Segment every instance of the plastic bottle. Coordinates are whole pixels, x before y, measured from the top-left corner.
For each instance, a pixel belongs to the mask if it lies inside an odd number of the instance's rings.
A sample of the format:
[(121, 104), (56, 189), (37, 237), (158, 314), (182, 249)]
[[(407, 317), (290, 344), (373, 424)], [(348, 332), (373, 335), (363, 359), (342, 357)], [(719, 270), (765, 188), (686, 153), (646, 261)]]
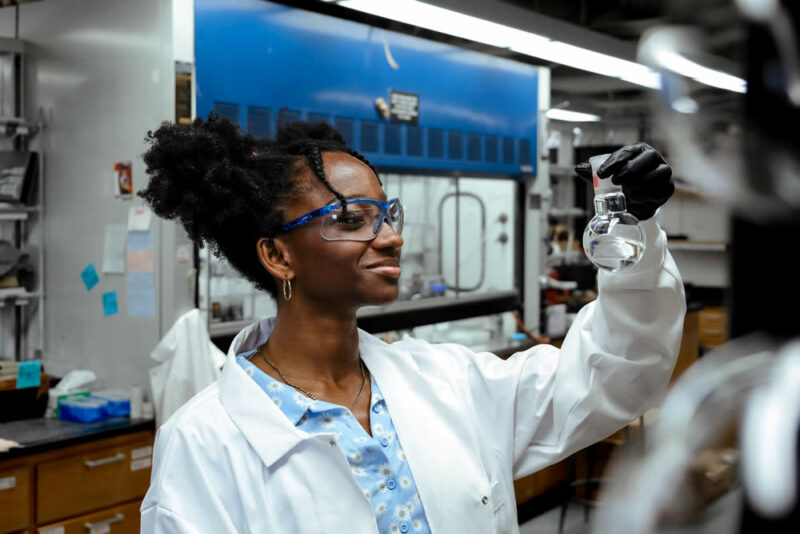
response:
[(598, 268), (613, 272), (635, 265), (643, 257), (645, 246), (645, 234), (638, 219), (627, 211), (625, 197), (620, 186), (613, 184), (610, 177), (601, 179), (597, 175), (597, 170), (610, 154), (590, 157), (595, 195), (594, 204), (596, 214), (587, 225), (583, 237), (583, 244), (586, 255)]

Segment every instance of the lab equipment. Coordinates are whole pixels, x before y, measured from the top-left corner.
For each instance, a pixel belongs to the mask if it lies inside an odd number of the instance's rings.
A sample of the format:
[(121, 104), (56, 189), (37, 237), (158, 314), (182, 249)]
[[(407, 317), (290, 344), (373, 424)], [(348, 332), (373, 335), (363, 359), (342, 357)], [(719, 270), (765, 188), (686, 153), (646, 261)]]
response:
[[(688, 527), (691, 532), (751, 532), (744, 523), (748, 506), (757, 514), (773, 519), (796, 518), (798, 513), (796, 460), (798, 427), (796, 393), (787, 397), (786, 392), (797, 391), (800, 347), (796, 342), (781, 346), (769, 338), (755, 335), (733, 341), (702, 358), (677, 381), (663, 403), (659, 416), (648, 431), (645, 454), (640, 457), (631, 451), (613, 457), (610, 466), (609, 484), (592, 530), (598, 533), (624, 531), (633, 534), (649, 534), (659, 532), (682, 532), (681, 527)], [(777, 527), (773, 532), (785, 532)]]
[(583, 244), (586, 255), (597, 267), (609, 271), (617, 271), (635, 265), (644, 254), (645, 235), (638, 219), (627, 211), (625, 197), (620, 186), (613, 184), (610, 178), (600, 179), (597, 175), (597, 169), (611, 154), (590, 157), (593, 182), (595, 192), (594, 203), (596, 214), (587, 224), (583, 237)]
[(106, 410), (108, 417), (122, 417), (129, 416), (131, 412), (131, 395), (123, 391), (115, 390), (102, 390), (104, 391), (93, 392), (90, 397), (97, 399), (102, 400), (107, 402)]
[(59, 418), (62, 420), (83, 423), (89, 423), (103, 420), (109, 417), (106, 410), (109, 401), (103, 399), (81, 396), (61, 400), (59, 408)]
[(142, 418), (142, 407), (144, 400), (143, 395), (143, 391), (142, 387), (138, 385), (134, 385), (131, 389), (130, 410), (130, 414), (131, 418)]

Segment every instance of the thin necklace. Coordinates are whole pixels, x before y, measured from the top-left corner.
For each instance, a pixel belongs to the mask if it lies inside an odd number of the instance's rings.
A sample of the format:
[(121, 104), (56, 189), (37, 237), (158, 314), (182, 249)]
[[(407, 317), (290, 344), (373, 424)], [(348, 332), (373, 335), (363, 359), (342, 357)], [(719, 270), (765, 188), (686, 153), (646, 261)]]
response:
[[(284, 382), (291, 387), (299, 391), (308, 397), (315, 401), (319, 400), (319, 397), (298, 385), (295, 384), (288, 380), (281, 370), (271, 360), (267, 358), (263, 351), (264, 343), (257, 348), (256, 352), (272, 369), (276, 371)], [(362, 382), (360, 388), (350, 409), (353, 411), (362, 393), (366, 383), (366, 375), (363, 360), (359, 359), (360, 369), (362, 378)]]

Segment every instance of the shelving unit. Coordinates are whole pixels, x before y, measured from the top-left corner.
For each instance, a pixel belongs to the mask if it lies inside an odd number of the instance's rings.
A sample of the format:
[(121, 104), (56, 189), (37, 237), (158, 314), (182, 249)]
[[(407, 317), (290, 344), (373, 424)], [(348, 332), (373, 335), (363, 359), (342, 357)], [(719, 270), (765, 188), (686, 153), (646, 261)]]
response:
[(45, 127), (41, 115), (34, 122), (25, 118), (25, 42), (18, 39), (0, 38), (0, 74), (4, 80), (11, 81), (5, 87), (0, 100), (0, 144), (5, 151), (33, 152), (37, 155), (27, 162), (36, 164), (36, 171), (27, 187), (32, 188), (34, 193), (16, 202), (0, 202), (0, 238), (10, 243), (21, 252), (28, 255), (34, 272), (33, 287), (14, 287), (0, 288), (0, 331), (2, 335), (0, 347), (0, 357), (13, 357), (17, 361), (42, 358), (44, 350), (44, 286), (45, 261), (44, 252), (44, 162), (42, 150), (32, 150), (32, 141), (37, 140), (40, 148), (45, 145), (41, 142), (41, 132)]
[(726, 252), (728, 249), (728, 243), (722, 242), (702, 241), (680, 240), (670, 240), (667, 247), (671, 250), (705, 252)]

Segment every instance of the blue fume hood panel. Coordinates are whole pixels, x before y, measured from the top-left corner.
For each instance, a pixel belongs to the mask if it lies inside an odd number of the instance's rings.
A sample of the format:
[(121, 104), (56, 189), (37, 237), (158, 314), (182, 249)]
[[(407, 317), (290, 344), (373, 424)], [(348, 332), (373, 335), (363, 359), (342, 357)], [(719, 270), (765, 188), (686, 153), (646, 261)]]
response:
[[(538, 79), (536, 67), (346, 20), (259, 0), (196, 0), (196, 33), (197, 113), (204, 118), (213, 110), (237, 122), (243, 129), (260, 136), (273, 136), (279, 124), (293, 120), (327, 121), (339, 129), (351, 145), (379, 167), (521, 175), (536, 174), (536, 160), (538, 109)], [(417, 125), (395, 122), (380, 117), (374, 102), (380, 97), (389, 102), (391, 90), (416, 94), (419, 98)]]

